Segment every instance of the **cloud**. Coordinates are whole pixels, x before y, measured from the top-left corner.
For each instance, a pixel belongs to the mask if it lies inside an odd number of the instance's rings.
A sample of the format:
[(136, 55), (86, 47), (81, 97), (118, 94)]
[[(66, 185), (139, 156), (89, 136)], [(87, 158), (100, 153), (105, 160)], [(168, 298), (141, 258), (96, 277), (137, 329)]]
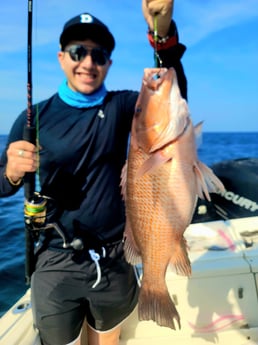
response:
[(175, 9), (175, 15), (177, 15), (182, 23), (180, 32), (182, 37), (184, 37), (184, 42), (189, 46), (196, 45), (199, 41), (208, 37), (208, 36), (221, 30), (258, 17), (258, 11), (257, 0), (229, 0), (225, 1), (219, 0), (214, 1), (210, 0), (203, 1), (203, 0), (185, 0), (179, 3)]
[[(175, 0), (174, 18), (177, 22), (181, 42), (187, 45), (188, 49), (182, 60), (187, 74), (189, 89), (189, 98), (193, 112), (207, 119), (206, 129), (225, 128), (225, 123), (230, 111), (239, 121), (228, 122), (227, 129), (233, 130), (238, 127), (242, 130), (257, 128), (257, 75), (256, 71), (258, 51), (257, 43), (258, 17), (258, 0)], [(59, 36), (65, 21), (79, 13), (87, 11), (95, 15), (108, 25), (116, 39), (117, 45), (113, 55), (114, 62), (107, 79), (108, 89), (139, 89), (144, 66), (153, 67), (153, 54), (146, 38), (147, 26), (142, 15), (141, 0), (100, 0), (96, 1), (88, 0), (45, 0), (34, 2), (33, 7), (33, 58), (34, 102), (45, 98), (55, 92), (63, 77), (56, 58)], [(3, 2), (0, 13), (0, 38), (2, 43), (0, 47), (0, 83), (1, 103), (0, 118), (6, 118), (4, 124), (1, 123), (1, 131), (8, 129), (16, 116), (26, 105), (26, 76), (27, 28), (27, 3), (19, 0)], [(249, 109), (245, 113), (250, 114), (252, 126), (241, 118), (248, 99)], [(226, 108), (230, 102), (232, 109)], [(205, 93), (205, 103), (202, 98)]]

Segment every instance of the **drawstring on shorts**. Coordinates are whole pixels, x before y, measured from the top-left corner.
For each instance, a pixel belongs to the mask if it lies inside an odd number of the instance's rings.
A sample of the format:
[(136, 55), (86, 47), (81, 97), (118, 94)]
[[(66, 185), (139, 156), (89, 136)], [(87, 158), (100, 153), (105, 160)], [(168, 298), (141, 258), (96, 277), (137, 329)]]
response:
[[(88, 251), (91, 258), (95, 264), (97, 273), (97, 278), (95, 282), (92, 286), (92, 288), (94, 288), (100, 283), (101, 279), (101, 269), (99, 263), (100, 258), (101, 258), (100, 254), (99, 254), (93, 249), (91, 249)], [(102, 247), (102, 257), (105, 258), (106, 256), (106, 251), (105, 247)]]

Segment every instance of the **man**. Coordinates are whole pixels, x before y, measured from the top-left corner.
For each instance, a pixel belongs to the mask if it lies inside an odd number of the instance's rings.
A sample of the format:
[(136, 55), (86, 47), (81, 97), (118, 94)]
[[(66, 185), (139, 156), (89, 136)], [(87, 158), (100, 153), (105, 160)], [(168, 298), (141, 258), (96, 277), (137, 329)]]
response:
[[(107, 26), (90, 14), (84, 13), (68, 21), (65, 25), (60, 37), (61, 50), (58, 54), (58, 59), (66, 78), (56, 94), (34, 107), (34, 111), (38, 116), (40, 155), (38, 160), (37, 147), (23, 139), (23, 131), (26, 121), (25, 111), (18, 117), (12, 128), (9, 136), (7, 150), (3, 153), (0, 164), (0, 196), (12, 195), (22, 186), (24, 175), (29, 172), (35, 172), (39, 164), (39, 173), (41, 194), (47, 196), (47, 205), (46, 230), (42, 229), (36, 253), (36, 268), (32, 278), (32, 301), (34, 320), (43, 345), (80, 345), (80, 334), (83, 322), (87, 321), (88, 345), (115, 345), (119, 344), (120, 326), (137, 305), (138, 288), (133, 268), (125, 262), (122, 241), (125, 219), (124, 207), (119, 186), (121, 170), (126, 159), (128, 136), (138, 93), (131, 91), (107, 92), (104, 81), (112, 63), (111, 54), (115, 46), (115, 41)], [(173, 5), (173, 0), (143, 0), (143, 13), (149, 27), (149, 42), (158, 49), (159, 61), (163, 62), (163, 67), (173, 66), (177, 72), (182, 95), (186, 98), (186, 80), (180, 59), (186, 48), (179, 43), (175, 23), (171, 20)], [(157, 15), (158, 41), (154, 42), (153, 31), (153, 15)]]

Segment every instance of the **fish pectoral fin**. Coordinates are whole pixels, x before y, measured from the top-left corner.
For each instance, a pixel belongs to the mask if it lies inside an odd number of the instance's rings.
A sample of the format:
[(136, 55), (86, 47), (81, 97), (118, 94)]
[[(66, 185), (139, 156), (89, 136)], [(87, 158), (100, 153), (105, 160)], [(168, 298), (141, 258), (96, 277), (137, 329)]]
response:
[(185, 116), (183, 117), (176, 117), (174, 121), (171, 121), (165, 129), (160, 135), (155, 143), (154, 142), (151, 148), (149, 152), (153, 152), (158, 150), (166, 146), (170, 143), (174, 141), (182, 134), (188, 123), (189, 116)]
[(152, 285), (144, 283), (144, 280), (143, 280), (139, 295), (138, 314), (139, 320), (152, 320), (161, 326), (168, 327), (172, 329), (176, 330), (174, 319), (177, 322), (179, 329), (181, 328), (180, 317), (174, 304), (171, 298), (165, 285), (162, 289), (157, 286), (155, 280)]
[(211, 201), (209, 193), (217, 193), (224, 192), (225, 190), (224, 186), (222, 183), (209, 167), (203, 163), (199, 161), (194, 167), (197, 177), (197, 192), (198, 196), (202, 199), (204, 199), (204, 195), (206, 197), (208, 201)]
[(156, 169), (168, 161), (172, 159), (172, 153), (168, 154), (166, 154), (165, 155), (164, 150), (159, 150), (152, 154), (151, 155), (142, 165), (138, 170), (136, 174), (136, 178), (140, 178), (142, 176), (147, 173), (151, 173)]

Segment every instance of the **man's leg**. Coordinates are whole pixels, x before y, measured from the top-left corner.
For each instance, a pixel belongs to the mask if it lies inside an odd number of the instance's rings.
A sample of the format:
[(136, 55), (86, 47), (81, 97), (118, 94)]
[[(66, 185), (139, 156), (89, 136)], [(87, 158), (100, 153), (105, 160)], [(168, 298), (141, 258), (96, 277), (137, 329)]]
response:
[[(97, 332), (90, 327), (88, 326), (87, 328), (88, 340), (88, 345), (119, 345), (119, 338), (121, 330), (121, 327), (119, 326), (110, 331), (106, 332), (100, 332), (102, 333)], [(81, 343), (77, 345), (85, 345), (87, 344)]]

